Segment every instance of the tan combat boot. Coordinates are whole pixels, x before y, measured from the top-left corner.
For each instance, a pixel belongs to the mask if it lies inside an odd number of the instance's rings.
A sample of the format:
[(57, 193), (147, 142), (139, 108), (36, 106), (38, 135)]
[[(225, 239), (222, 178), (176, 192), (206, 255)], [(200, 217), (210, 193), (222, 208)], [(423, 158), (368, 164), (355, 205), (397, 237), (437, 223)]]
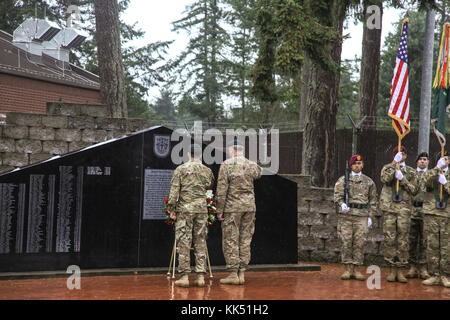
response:
[(426, 280), (426, 279), (430, 278), (430, 274), (428, 273), (427, 268), (426, 266), (422, 266), (420, 269), (419, 273), (419, 277), (422, 279)]
[(417, 266), (412, 265), (411, 266), (408, 272), (405, 276), (407, 277), (405, 278), (417, 278), (418, 276), (418, 271), (416, 267)]
[(239, 279), (236, 271), (234, 271), (230, 273), (226, 278), (220, 279), (220, 284), (224, 284), (239, 285)]
[(356, 280), (360, 280), (361, 281), (366, 280), (366, 279), (363, 274), (361, 274), (360, 270), (359, 272), (359, 267), (355, 265), (354, 268), (354, 270), (353, 275)]
[(397, 268), (397, 274), (396, 272), (397, 280), (398, 282), (402, 283), (406, 283), (408, 282), (406, 278), (405, 277), (402, 272), (402, 268)]
[(390, 282), (395, 282), (396, 280), (396, 268), (392, 266), (391, 266), (389, 270), (389, 273), (387, 277), (387, 281)]
[(432, 285), (440, 285), (441, 281), (440, 276), (433, 276), (429, 278), (428, 279), (423, 281), (422, 284), (431, 286)]
[(175, 282), (175, 286), (185, 287), (189, 287), (189, 279), (187, 274), (183, 274), (185, 275), (182, 275), (180, 279), (176, 281)]
[(194, 285), (196, 286), (203, 287), (205, 285), (204, 276), (203, 274), (200, 274), (196, 277), (198, 278), (194, 281)]
[(444, 287), (449, 288), (450, 288), (450, 280), (447, 280), (449, 279), (445, 276), (441, 276), (441, 280)]
[(245, 283), (245, 270), (239, 270), (238, 272), (239, 284), (242, 285)]
[(345, 264), (345, 272), (341, 275), (341, 279), (344, 280), (349, 280), (351, 277), (351, 273), (350, 266), (349, 264)]

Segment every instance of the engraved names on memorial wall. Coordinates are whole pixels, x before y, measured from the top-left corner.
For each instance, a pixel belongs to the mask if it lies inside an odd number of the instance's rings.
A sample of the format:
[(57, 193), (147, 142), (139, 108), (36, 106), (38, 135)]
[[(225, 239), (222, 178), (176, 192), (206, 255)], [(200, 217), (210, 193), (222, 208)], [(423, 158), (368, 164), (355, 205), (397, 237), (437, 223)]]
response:
[(0, 183), (0, 254), (15, 253), (23, 253), (80, 252), (81, 238), (83, 182), (85, 171), (84, 167), (59, 166), (57, 174), (31, 174), (27, 176), (28, 181), (24, 183)]
[(32, 174), (29, 181), (28, 216), (27, 241), (26, 253), (47, 252), (51, 252), (52, 248), (53, 227), (54, 205), (55, 179), (55, 175), (50, 175), (46, 177), (45, 175), (36, 175)]
[(145, 173), (144, 186), (143, 209), (143, 220), (150, 220), (165, 219), (166, 215), (162, 211), (164, 200), (168, 195), (170, 191), (171, 181), (173, 174), (174, 170), (145, 169)]
[(22, 252), (24, 209), (25, 195), (25, 184), (0, 183), (0, 253), (9, 253), (13, 252), (20, 253)]
[(79, 252), (80, 248), (81, 221), (82, 207), (82, 194), (83, 176), (84, 168), (79, 166), (75, 173), (73, 166), (59, 166), (59, 193), (57, 217), (56, 242), (56, 252)]

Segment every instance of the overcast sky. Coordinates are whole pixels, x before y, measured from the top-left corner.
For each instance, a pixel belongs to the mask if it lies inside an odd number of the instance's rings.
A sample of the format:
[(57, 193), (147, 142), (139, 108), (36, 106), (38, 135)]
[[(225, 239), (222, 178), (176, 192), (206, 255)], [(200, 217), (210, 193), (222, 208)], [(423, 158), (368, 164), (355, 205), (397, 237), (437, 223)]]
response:
[[(175, 41), (170, 48), (169, 52), (171, 57), (175, 56), (187, 45), (187, 39), (186, 35), (182, 33), (178, 34), (172, 31), (172, 22), (181, 18), (186, 7), (194, 2), (194, 0), (130, 0), (130, 6), (122, 18), (128, 23), (138, 22), (137, 26), (145, 32), (145, 37), (138, 42), (142, 44), (151, 42), (173, 40)], [(352, 59), (356, 56), (361, 57), (362, 39), (362, 24), (355, 25), (353, 19), (349, 19), (346, 23), (344, 34), (349, 34), (349, 38), (344, 42), (343, 46), (342, 59)], [(388, 33), (393, 31), (393, 24), (399, 20), (400, 10), (390, 9), (385, 9), (383, 14), (382, 29), (382, 42)], [(156, 89), (156, 91), (151, 90), (150, 96), (156, 95), (160, 91)]]

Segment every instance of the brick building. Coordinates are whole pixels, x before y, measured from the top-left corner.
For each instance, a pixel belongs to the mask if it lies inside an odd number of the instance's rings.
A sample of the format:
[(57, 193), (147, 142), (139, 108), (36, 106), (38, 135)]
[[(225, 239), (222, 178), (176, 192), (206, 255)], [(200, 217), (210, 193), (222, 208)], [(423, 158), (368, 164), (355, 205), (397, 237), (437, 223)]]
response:
[(0, 30), (0, 113), (13, 112), (35, 113), (46, 114), (46, 102), (57, 101), (68, 103), (91, 104), (101, 104), (99, 84), (99, 77), (91, 73), (65, 61), (57, 59), (45, 53), (38, 55), (22, 49), (14, 45), (12, 35)]

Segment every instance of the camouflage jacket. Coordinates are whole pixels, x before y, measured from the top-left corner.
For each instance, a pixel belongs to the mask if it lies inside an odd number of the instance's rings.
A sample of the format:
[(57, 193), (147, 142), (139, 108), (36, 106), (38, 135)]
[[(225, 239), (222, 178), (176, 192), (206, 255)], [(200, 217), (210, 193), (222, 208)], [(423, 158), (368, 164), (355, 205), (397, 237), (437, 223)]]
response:
[(401, 170), (404, 177), (399, 183), (399, 193), (401, 193), (403, 197), (402, 202), (393, 202), (392, 199), (393, 190), (395, 190), (396, 185), (395, 172), (397, 168), (395, 164), (391, 163), (383, 166), (381, 173), (381, 181), (383, 184), (382, 190), (380, 195), (379, 206), (381, 210), (395, 213), (400, 212), (400, 209), (407, 208), (411, 210), (412, 204), (412, 197), (416, 195), (419, 190), (419, 181), (416, 169), (410, 167), (405, 165)]
[[(349, 181), (349, 204), (359, 204), (366, 205), (368, 208), (350, 208), (350, 211), (345, 214), (359, 216), (368, 216), (373, 217), (377, 209), (377, 192), (375, 183), (371, 178), (363, 174), (362, 173), (360, 178), (355, 177), (350, 174)], [(337, 181), (334, 188), (334, 202), (339, 208), (339, 212), (341, 213), (340, 209), (342, 204), (344, 203), (345, 176), (341, 176)]]
[(254, 180), (261, 178), (261, 167), (242, 156), (238, 156), (225, 160), (220, 167), (217, 186), (216, 197), (216, 206), (218, 214), (226, 212), (247, 212), (256, 211), (256, 208), (254, 194)]
[[(450, 217), (450, 201), (447, 201), (447, 207), (444, 209), (436, 209), (436, 198), (439, 199), (440, 187), (441, 184), (437, 181), (440, 171), (437, 167), (426, 171), (424, 175), (422, 182), (423, 187), (425, 190), (423, 209), (423, 214), (435, 215), (439, 216)], [(450, 169), (444, 174), (448, 182), (442, 187), (444, 199), (449, 197), (450, 191)]]
[(206, 198), (206, 190), (212, 188), (214, 177), (211, 170), (205, 166), (198, 160), (191, 160), (179, 166), (178, 166), (174, 172), (171, 183), (171, 187), (169, 195), (168, 206), (169, 212), (173, 212), (180, 213), (184, 212), (201, 213), (207, 213)]
[[(420, 173), (416, 171), (417, 173), (418, 178), (419, 182), (419, 189), (416, 195), (412, 197), (412, 200), (413, 204), (422, 202), (423, 203), (425, 195), (426, 189), (424, 185), (423, 181), (425, 174), (426, 173)], [(412, 213), (411, 217), (414, 218), (422, 218), (423, 214), (422, 213), (422, 209), (423, 207), (413, 205), (412, 209)]]

